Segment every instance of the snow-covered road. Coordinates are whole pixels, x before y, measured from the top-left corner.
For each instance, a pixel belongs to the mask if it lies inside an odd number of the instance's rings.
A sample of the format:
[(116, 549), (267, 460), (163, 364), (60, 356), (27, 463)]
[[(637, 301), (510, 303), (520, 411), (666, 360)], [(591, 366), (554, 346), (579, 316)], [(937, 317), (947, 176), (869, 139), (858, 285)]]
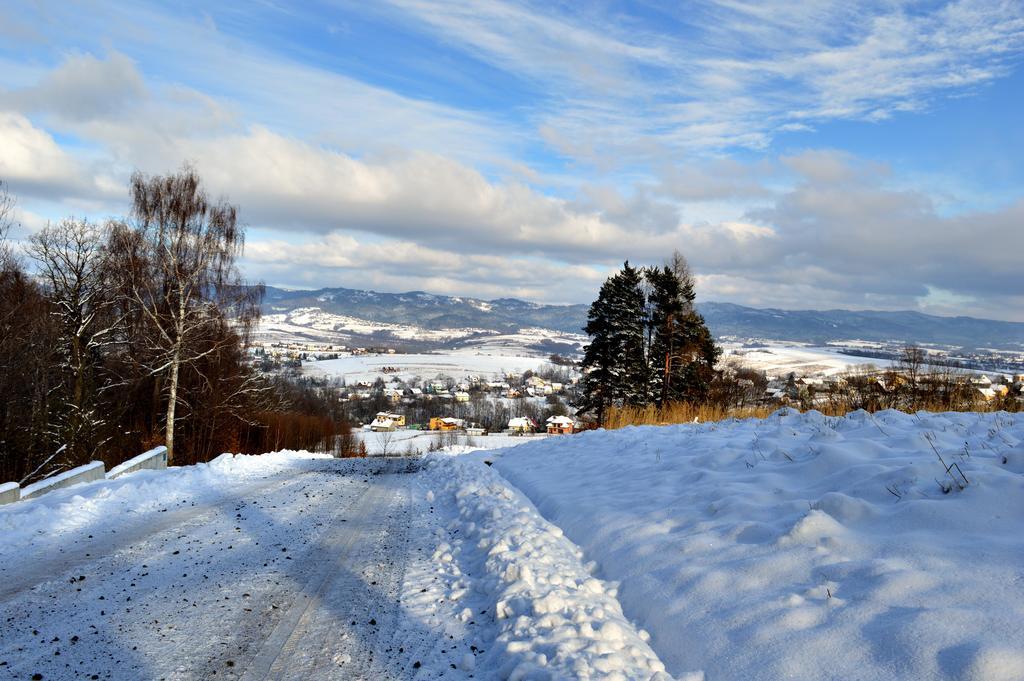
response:
[(399, 617), (399, 595), (408, 552), (409, 476), (362, 466), (360, 471), (328, 459), (311, 459), (294, 468), (230, 487), (230, 492), (208, 503), (197, 503), (188, 497), (149, 513), (102, 523), (65, 545), (42, 542), (40, 549), (3, 563), (0, 597), (0, 660), (12, 678), (151, 678), (312, 678), (398, 678), (416, 662), (380, 643), (390, 639)]
[(661, 678), (663, 667), (638, 631), (623, 617), (612, 588), (593, 578), (581, 563), (581, 553), (482, 462), (442, 456), (413, 460), (339, 460), (299, 454), (278, 454), (259, 457), (222, 457), (209, 465), (140, 473), (117, 481), (91, 483), (0, 509), (0, 679), (272, 679)]

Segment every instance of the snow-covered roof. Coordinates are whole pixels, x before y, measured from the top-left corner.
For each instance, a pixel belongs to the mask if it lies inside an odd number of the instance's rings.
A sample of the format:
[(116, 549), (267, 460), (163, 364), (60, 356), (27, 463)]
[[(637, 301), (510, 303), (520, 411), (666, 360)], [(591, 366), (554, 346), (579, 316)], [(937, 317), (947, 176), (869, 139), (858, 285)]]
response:
[(529, 418), (523, 417), (514, 417), (508, 423), (509, 428), (518, 428), (533, 427), (533, 422)]
[(546, 421), (547, 423), (555, 425), (573, 425), (574, 423), (572, 419), (568, 417), (556, 415), (549, 417)]

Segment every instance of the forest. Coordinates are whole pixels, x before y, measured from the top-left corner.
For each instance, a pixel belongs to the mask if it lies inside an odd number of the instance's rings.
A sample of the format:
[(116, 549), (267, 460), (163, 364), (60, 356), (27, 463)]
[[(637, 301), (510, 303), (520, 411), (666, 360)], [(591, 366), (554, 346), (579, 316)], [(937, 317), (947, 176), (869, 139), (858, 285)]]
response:
[(264, 375), (252, 367), (246, 348), (259, 317), (263, 286), (244, 281), (236, 264), (243, 251), (245, 231), (234, 204), (210, 198), (194, 168), (188, 166), (165, 176), (132, 175), (128, 217), (98, 223), (70, 216), (33, 233), (21, 249), (11, 240), (16, 199), (0, 179), (0, 444), (0, 478), (25, 484), (96, 459), (112, 466), (157, 444), (167, 444), (170, 463), (181, 465), (206, 461), (226, 451), (253, 453), (285, 448), (337, 451), (347, 445), (348, 424), (332, 392)]

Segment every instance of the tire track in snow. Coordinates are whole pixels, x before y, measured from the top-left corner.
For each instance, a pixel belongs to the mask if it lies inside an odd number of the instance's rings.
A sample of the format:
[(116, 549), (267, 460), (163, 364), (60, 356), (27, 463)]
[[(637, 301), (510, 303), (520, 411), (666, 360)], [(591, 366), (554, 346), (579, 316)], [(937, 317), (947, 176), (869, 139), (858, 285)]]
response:
[[(243, 681), (278, 680), (305, 676), (299, 669), (311, 665), (328, 674), (327, 662), (352, 657), (352, 653), (333, 651), (323, 645), (323, 641), (310, 640), (320, 638), (324, 632), (318, 629), (316, 620), (324, 615), (321, 611), (328, 600), (334, 600), (350, 586), (348, 577), (359, 567), (354, 562), (360, 555), (351, 551), (357, 542), (365, 542), (372, 531), (372, 519), (396, 503), (396, 490), (378, 482), (366, 490), (351, 505), (357, 512), (338, 522), (323, 540), (317, 551), (324, 563), (308, 580), (290, 608), (264, 643), (242, 677)], [(326, 658), (319, 661), (309, 655), (311, 651)], [(351, 666), (345, 670), (346, 678), (353, 678)], [(334, 617), (339, 625), (344, 625), (338, 612)]]

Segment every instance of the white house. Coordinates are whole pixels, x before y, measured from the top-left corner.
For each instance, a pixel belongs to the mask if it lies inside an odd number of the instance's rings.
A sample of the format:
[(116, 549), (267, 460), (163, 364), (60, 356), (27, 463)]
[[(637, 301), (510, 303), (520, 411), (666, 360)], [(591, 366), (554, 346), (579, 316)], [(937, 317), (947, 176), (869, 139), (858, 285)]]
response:
[(572, 434), (575, 429), (575, 422), (570, 418), (566, 416), (556, 416), (549, 417), (546, 421), (547, 429), (548, 434)]
[(370, 429), (375, 432), (384, 432), (397, 430), (396, 428), (405, 426), (405, 416), (403, 415), (390, 412), (378, 412), (374, 420), (370, 425)]
[(532, 420), (526, 417), (511, 418), (508, 424), (508, 429), (515, 434), (525, 434), (534, 432), (536, 427)]

